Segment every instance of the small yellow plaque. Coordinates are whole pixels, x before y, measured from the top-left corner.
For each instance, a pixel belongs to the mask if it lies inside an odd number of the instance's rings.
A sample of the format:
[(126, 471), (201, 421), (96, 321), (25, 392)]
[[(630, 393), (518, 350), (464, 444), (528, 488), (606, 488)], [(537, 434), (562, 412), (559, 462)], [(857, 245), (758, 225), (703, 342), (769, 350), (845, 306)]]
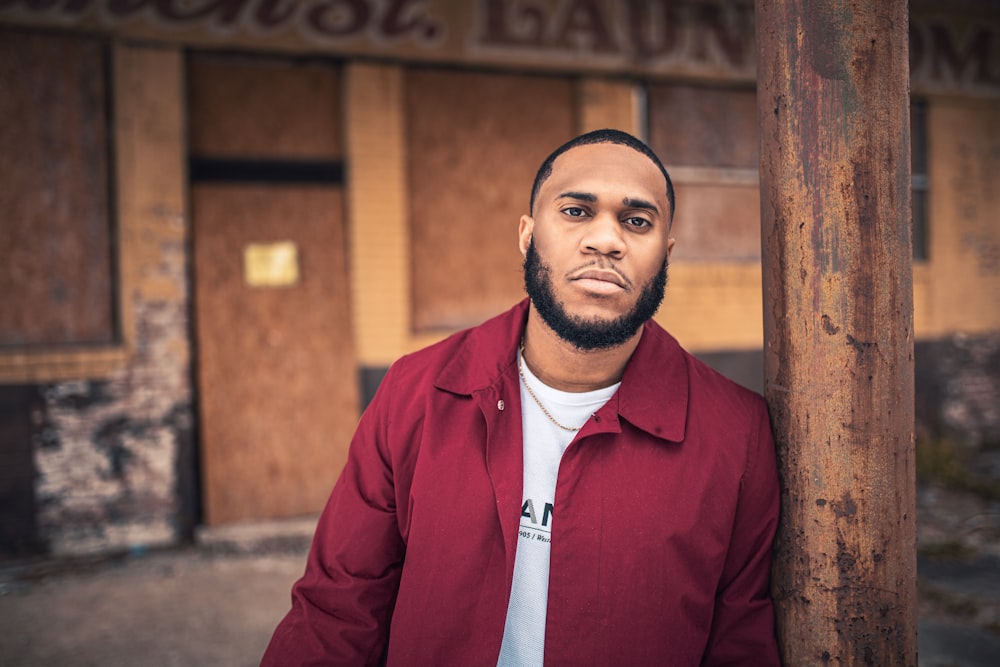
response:
[(297, 284), (299, 280), (299, 273), (298, 252), (296, 244), (292, 240), (268, 243), (252, 243), (245, 246), (243, 255), (244, 263), (244, 278), (247, 285), (255, 287), (274, 287), (291, 286)]

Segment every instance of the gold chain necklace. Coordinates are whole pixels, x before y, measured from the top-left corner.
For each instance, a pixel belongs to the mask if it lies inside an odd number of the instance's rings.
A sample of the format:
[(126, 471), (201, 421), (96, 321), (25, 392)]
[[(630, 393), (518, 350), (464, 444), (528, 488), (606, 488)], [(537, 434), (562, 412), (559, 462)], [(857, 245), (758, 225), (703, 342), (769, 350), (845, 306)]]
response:
[(553, 417), (532, 390), (527, 380), (523, 371), (522, 364), (524, 349), (522, 343), (518, 357), (518, 369), (521, 380), (525, 387), (528, 393), (544, 414), (552, 423), (561, 429), (566, 431), (573, 432), (579, 431), (582, 427), (569, 427), (562, 424)]

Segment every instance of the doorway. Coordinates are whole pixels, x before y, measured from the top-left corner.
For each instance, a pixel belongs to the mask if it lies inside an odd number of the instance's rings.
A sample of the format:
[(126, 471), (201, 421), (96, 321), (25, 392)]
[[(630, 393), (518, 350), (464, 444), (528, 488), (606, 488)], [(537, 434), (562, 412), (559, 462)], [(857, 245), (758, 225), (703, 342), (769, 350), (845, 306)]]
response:
[(343, 173), (340, 68), (334, 63), (196, 54), (188, 62), (189, 133), (195, 318), (203, 520), (208, 525), (319, 512), (342, 466), (358, 415), (358, 393), (350, 311)]

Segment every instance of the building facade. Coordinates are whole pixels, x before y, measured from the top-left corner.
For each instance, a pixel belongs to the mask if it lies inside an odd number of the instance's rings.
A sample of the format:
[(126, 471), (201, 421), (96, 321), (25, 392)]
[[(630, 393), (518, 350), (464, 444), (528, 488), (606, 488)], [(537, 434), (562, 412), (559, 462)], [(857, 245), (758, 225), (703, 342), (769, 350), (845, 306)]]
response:
[[(523, 296), (516, 232), (535, 170), (550, 149), (581, 131), (612, 126), (640, 135), (662, 156), (675, 181), (678, 200), (668, 296), (657, 318), (690, 350), (745, 384), (760, 390), (762, 361), (760, 213), (753, 3), (717, 0), (91, 0), (0, 0), (0, 506), (0, 551), (68, 554), (177, 543), (190, 538), (195, 526), (316, 513), (340, 470), (359, 413), (393, 359), (503, 310)], [(977, 447), (1000, 442), (1000, 206), (1000, 12), (992, 1), (911, 2), (911, 139), (914, 236), (914, 290), (920, 430), (931, 438), (949, 432)]]

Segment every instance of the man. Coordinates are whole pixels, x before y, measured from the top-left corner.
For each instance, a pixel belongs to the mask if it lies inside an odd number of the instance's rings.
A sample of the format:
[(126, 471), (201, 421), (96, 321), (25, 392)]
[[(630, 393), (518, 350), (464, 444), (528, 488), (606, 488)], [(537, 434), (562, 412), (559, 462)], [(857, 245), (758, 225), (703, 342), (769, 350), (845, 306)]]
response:
[(263, 665), (777, 665), (768, 578), (779, 502), (773, 446), (763, 399), (716, 374), (682, 350), (674, 339), (651, 320), (664, 295), (674, 194), (667, 172), (650, 148), (627, 133), (600, 129), (560, 146), (541, 166), (533, 188), (529, 215), (522, 216), (518, 232), (529, 299), (498, 317), (394, 363), (360, 422), (345, 468), (321, 517), (304, 576), (294, 587), (292, 609), (276, 630)]

